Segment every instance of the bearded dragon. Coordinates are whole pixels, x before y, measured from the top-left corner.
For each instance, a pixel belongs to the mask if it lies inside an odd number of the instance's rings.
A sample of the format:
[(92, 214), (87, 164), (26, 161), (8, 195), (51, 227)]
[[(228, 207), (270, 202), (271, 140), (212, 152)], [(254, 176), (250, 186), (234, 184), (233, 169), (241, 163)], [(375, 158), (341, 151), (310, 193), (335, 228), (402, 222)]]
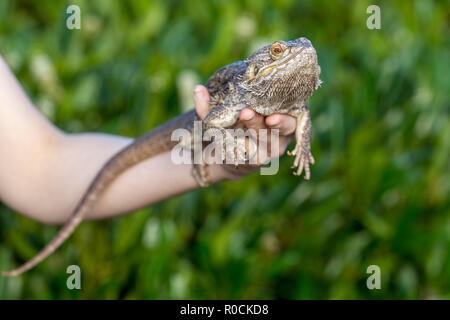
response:
[[(210, 95), (211, 112), (203, 119), (203, 129), (212, 128), (223, 129), (237, 127), (240, 111), (246, 106), (265, 116), (277, 113), (287, 114), (297, 118), (296, 134), (296, 145), (293, 151), (287, 154), (295, 156), (293, 168), (297, 168), (294, 174), (299, 176), (305, 169), (305, 180), (310, 178), (310, 164), (315, 164), (310, 149), (311, 125), (310, 113), (306, 101), (320, 85), (319, 75), (321, 71), (313, 44), (307, 39), (303, 37), (290, 41), (277, 41), (254, 52), (248, 59), (230, 64), (220, 69), (209, 78), (206, 85)], [(73, 232), (109, 185), (122, 173), (129, 168), (147, 159), (172, 149), (178, 143), (171, 140), (171, 133), (176, 129), (182, 128), (192, 131), (194, 122), (200, 120), (197, 114), (192, 110), (173, 119), (142, 136), (111, 158), (99, 171), (73, 212), (71, 217), (53, 240), (32, 259), (13, 271), (3, 272), (3, 276), (16, 276), (32, 268), (54, 252)], [(201, 187), (207, 185), (206, 165), (193, 165), (193, 175)]]

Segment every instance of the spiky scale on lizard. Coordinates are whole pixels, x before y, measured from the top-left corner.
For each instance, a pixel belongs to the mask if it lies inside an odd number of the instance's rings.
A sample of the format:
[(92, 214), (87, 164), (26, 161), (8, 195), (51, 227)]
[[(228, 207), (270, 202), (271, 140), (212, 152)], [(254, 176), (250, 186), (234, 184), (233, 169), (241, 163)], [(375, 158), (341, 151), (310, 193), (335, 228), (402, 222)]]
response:
[[(277, 41), (258, 50), (245, 60), (236, 62), (221, 68), (210, 77), (206, 84), (210, 97), (211, 111), (203, 121), (203, 129), (214, 128), (221, 129), (237, 126), (240, 111), (246, 106), (261, 114), (266, 116), (276, 113), (284, 113), (297, 117), (296, 138), (297, 142), (293, 151), (287, 153), (295, 156), (294, 165), (297, 169), (294, 174), (299, 175), (305, 169), (305, 180), (310, 178), (309, 165), (315, 163), (310, 150), (311, 124), (309, 109), (305, 102), (320, 85), (320, 68), (318, 64), (316, 52), (310, 41), (304, 37), (290, 41)], [(56, 250), (73, 232), (110, 184), (124, 171), (145, 160), (172, 149), (176, 144), (171, 138), (172, 131), (179, 128), (184, 128), (192, 132), (195, 120), (200, 120), (194, 110), (175, 118), (137, 139), (130, 145), (111, 158), (101, 169), (80, 201), (69, 220), (54, 239), (32, 259), (17, 269), (9, 272), (3, 272), (4, 277), (18, 275), (32, 268)], [(202, 164), (195, 164), (193, 168), (193, 176), (202, 187), (208, 185), (206, 167)]]

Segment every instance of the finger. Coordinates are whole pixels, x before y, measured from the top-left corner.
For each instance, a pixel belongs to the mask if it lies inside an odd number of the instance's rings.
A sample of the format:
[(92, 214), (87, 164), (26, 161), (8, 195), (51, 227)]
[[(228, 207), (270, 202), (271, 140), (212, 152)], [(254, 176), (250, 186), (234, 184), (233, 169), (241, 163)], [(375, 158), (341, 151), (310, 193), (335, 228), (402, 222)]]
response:
[(277, 129), (280, 131), (280, 135), (284, 136), (288, 136), (294, 133), (296, 129), (296, 118), (293, 117), (289, 115), (279, 114), (273, 114), (275, 115), (268, 116), (265, 121), (266, 125), (270, 128), (273, 129)]
[(241, 111), (240, 115), (240, 119), (244, 124), (247, 128), (257, 130), (265, 127), (264, 120), (264, 116), (261, 115), (249, 108), (245, 108)]
[(194, 90), (194, 99), (196, 111), (200, 118), (203, 120), (209, 112), (210, 111), (209, 96), (208, 90), (204, 86), (200, 85), (197, 85)]

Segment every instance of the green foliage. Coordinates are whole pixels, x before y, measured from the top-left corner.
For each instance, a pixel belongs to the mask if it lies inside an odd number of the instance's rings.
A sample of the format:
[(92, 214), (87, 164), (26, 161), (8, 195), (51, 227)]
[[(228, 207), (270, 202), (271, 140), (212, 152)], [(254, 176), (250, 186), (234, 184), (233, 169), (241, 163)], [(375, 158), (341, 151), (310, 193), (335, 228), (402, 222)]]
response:
[[(312, 181), (306, 182), (290, 174), (291, 158), (282, 158), (279, 175), (271, 176), (252, 175), (238, 182), (226, 182), (174, 198), (135, 213), (115, 219), (85, 223), (55, 255), (20, 278), (0, 279), (0, 298), (78, 299), (243, 298), (331, 299), (450, 298), (450, 130), (449, 111), (450, 101), (448, 3), (429, 1), (381, 1), (381, 30), (369, 30), (366, 26), (368, 1), (301, 1), (289, 0), (266, 2), (255, 0), (199, 1), (4, 1), (0, 2), (0, 51), (40, 110), (57, 125), (68, 132), (97, 131), (129, 136), (138, 136), (183, 111), (182, 107), (191, 104), (189, 82), (203, 82), (219, 67), (245, 57), (261, 44), (307, 36), (318, 50), (324, 84), (310, 100), (313, 123), (313, 152), (317, 163), (312, 169)], [(0, 268), (8, 269), (30, 258), (54, 236), (58, 229), (30, 221), (4, 206), (0, 210)], [(65, 270), (69, 264), (80, 264), (82, 271), (82, 291), (68, 291)], [(68, 4), (79, 4), (82, 16), (82, 30), (67, 30), (65, 23)], [(366, 267), (373, 264), (381, 266), (382, 290), (368, 290)]]

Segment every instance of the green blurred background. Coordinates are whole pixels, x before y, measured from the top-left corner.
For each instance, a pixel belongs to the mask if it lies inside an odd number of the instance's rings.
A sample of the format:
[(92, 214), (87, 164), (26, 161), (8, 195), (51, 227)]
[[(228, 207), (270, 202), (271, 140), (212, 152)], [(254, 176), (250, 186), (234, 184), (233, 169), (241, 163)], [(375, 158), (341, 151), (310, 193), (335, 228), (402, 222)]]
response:
[[(309, 101), (313, 123), (312, 149), (317, 163), (312, 169), (312, 180), (308, 182), (291, 175), (291, 158), (282, 157), (280, 174), (273, 176), (252, 175), (238, 182), (226, 182), (174, 198), (123, 217), (83, 224), (60, 250), (36, 268), (19, 278), (0, 280), (0, 299), (137, 299), (273, 299), (413, 299), (450, 298), (450, 152), (449, 1), (301, 1), (287, 0), (268, 2), (256, 0), (199, 1), (2, 1), (0, 5), (0, 52), (40, 110), (59, 127), (68, 132), (96, 131), (136, 137), (192, 106), (191, 90), (194, 84), (203, 82), (221, 66), (247, 57), (255, 48), (279, 39), (287, 40), (307, 36), (317, 49), (324, 83)], [(45, 226), (23, 217), (3, 205), (0, 209), (0, 268), (9, 269), (32, 257), (56, 234), (58, 228)], [(77, 263), (82, 268), (82, 291), (66, 289), (66, 266)], [(70, 31), (66, 29), (66, 7), (75, 3), (81, 7), (82, 29)], [(366, 7), (377, 3), (381, 9), (381, 30), (368, 30)], [(381, 269), (381, 290), (368, 290), (366, 267), (377, 264)]]

